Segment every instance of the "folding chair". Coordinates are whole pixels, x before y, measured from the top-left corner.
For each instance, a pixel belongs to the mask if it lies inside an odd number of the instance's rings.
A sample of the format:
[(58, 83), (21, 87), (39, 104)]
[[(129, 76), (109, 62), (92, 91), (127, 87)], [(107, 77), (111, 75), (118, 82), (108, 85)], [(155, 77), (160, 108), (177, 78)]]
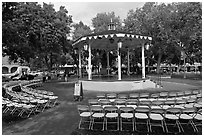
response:
[(173, 98), (177, 97), (177, 93), (175, 92), (169, 92), (168, 97), (169, 98)]
[(160, 92), (160, 98), (165, 98), (165, 100), (168, 96), (168, 92)]
[(136, 99), (127, 99), (126, 102), (126, 106), (129, 107), (133, 107), (135, 109), (137, 106), (139, 101)]
[(104, 93), (97, 93), (96, 97), (97, 97), (98, 100), (103, 99), (107, 98), (106, 97), (106, 94)]
[(106, 95), (107, 99), (108, 99), (112, 102), (116, 99), (117, 95), (116, 93), (109, 93)]
[(104, 110), (102, 106), (90, 106), (90, 110), (92, 114), (91, 117), (91, 130), (95, 129), (94, 128), (94, 124), (98, 124), (96, 123), (101, 124), (102, 124), (102, 132), (104, 129), (105, 115), (105, 114)]
[(181, 113), (179, 117), (180, 119), (179, 120), (181, 127), (183, 133), (184, 131), (184, 129), (182, 125), (189, 125), (189, 123), (192, 127), (195, 133), (195, 130), (196, 132), (195, 126), (193, 122), (193, 117), (196, 112), (196, 108), (194, 107), (190, 108), (188, 108), (182, 109)]
[(163, 106), (164, 102), (165, 101), (155, 100), (151, 102), (151, 104), (150, 108), (153, 109), (162, 109), (162, 104)]
[(101, 99), (100, 101), (99, 99), (99, 103), (103, 108), (107, 106), (111, 106), (112, 104), (110, 100), (108, 99)]
[(148, 92), (143, 92), (145, 93), (140, 93), (140, 98), (143, 98), (148, 99), (150, 95)]
[(132, 131), (134, 131), (134, 108), (130, 107), (121, 107), (119, 108), (120, 112), (120, 123), (121, 127), (120, 130), (123, 131), (123, 124), (132, 124)]
[(118, 98), (121, 99), (128, 99), (128, 95), (126, 94), (118, 94)]
[(153, 93), (150, 95), (150, 99), (151, 98), (155, 100), (157, 100), (160, 96), (160, 94), (158, 93)]
[(139, 99), (140, 94), (138, 93), (130, 93), (129, 96), (130, 99)]
[(126, 103), (126, 99), (115, 99), (114, 104), (117, 108), (124, 107), (125, 107)]
[(202, 129), (202, 110), (201, 108), (200, 110), (198, 110), (195, 114), (191, 115), (193, 117), (193, 121), (196, 132), (199, 132), (198, 127), (201, 127), (200, 129)]
[(105, 108), (104, 106), (105, 115), (105, 119), (106, 131), (108, 128), (108, 124), (115, 124), (116, 122), (117, 128), (116, 130), (119, 130), (119, 119), (118, 108), (115, 106), (106, 106)]
[(162, 127), (163, 131), (164, 132), (165, 132), (164, 123), (164, 119), (163, 115), (165, 111), (162, 109), (151, 109), (149, 114), (149, 118), (150, 132), (152, 132), (152, 126), (158, 126)]
[(88, 102), (89, 106), (96, 105), (100, 105), (98, 99), (89, 99)]
[(135, 108), (135, 130), (137, 130), (137, 125), (146, 125), (147, 129), (148, 133), (149, 131), (149, 120), (147, 119), (149, 119), (148, 115), (150, 111), (150, 109), (147, 105), (146, 107), (144, 106), (137, 106), (139, 107)]
[[(90, 110), (89, 106), (85, 105), (78, 105), (77, 107), (80, 118), (80, 121), (78, 127), (80, 129), (82, 129), (81, 126), (82, 123), (89, 123), (88, 129), (92, 128), (91, 127), (91, 116), (93, 113), (94, 112), (90, 112)], [(84, 127), (83, 129), (85, 129)]]
[(175, 126), (173, 127), (177, 126), (179, 132), (181, 132), (181, 129), (179, 120), (179, 116), (181, 112), (181, 109), (179, 108), (169, 108), (167, 109), (166, 110), (164, 115), (165, 121), (165, 125), (167, 133), (169, 133), (168, 126)]

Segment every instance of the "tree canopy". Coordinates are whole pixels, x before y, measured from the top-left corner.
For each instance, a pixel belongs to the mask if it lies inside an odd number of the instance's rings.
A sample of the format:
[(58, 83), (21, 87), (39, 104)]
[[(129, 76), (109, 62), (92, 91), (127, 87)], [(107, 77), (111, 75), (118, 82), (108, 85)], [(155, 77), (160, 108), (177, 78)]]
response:
[[(25, 61), (30, 62), (31, 59), (35, 59), (37, 58), (43, 62), (48, 69), (52, 69), (54, 62), (56, 63), (60, 57), (64, 52), (69, 52), (67, 47), (71, 45), (67, 39), (67, 34), (68, 36), (70, 32), (70, 28), (72, 21), (72, 16), (68, 15), (68, 11), (62, 5), (57, 13), (52, 4), (48, 4), (44, 3), (41, 5), (35, 2), (21, 2), (19, 3), (2, 3), (3, 9), (2, 7), (3, 12), (4, 20), (2, 24), (2, 30), (3, 38), (2, 36), (3, 53), (9, 56), (11, 60), (17, 60), (19, 58)], [(7, 14), (11, 14), (12, 16), (10, 19)]]

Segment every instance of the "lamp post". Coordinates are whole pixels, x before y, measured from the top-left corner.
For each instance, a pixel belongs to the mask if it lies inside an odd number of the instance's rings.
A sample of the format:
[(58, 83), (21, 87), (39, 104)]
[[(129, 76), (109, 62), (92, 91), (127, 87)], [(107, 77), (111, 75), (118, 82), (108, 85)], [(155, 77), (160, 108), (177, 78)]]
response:
[(182, 48), (181, 55), (181, 59), (183, 59), (184, 63), (184, 80), (186, 77), (186, 56), (185, 52), (184, 43), (183, 45), (180, 41), (180, 47)]

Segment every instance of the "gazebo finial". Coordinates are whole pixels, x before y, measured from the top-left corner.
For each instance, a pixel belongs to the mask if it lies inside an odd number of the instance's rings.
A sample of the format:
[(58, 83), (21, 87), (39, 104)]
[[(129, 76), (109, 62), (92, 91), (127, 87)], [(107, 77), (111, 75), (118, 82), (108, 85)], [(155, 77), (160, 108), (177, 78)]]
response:
[(116, 29), (115, 22), (114, 24), (112, 19), (111, 17), (111, 21), (109, 25), (108, 26), (108, 30), (115, 30)]

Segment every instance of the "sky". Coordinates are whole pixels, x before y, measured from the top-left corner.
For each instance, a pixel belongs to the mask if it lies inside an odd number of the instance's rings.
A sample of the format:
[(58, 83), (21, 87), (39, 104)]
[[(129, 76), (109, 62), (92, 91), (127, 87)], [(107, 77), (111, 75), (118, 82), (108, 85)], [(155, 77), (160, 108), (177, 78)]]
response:
[(123, 21), (127, 16), (127, 14), (130, 9), (135, 9), (138, 7), (142, 7), (144, 3), (145, 2), (62, 2), (58, 1), (54, 2), (50, 2), (55, 5), (54, 6), (55, 10), (58, 11), (60, 6), (65, 6), (65, 7), (68, 11), (68, 15), (72, 15), (73, 22), (77, 23), (80, 21), (81, 21), (85, 24), (91, 27), (92, 21), (91, 21), (95, 16), (96, 18), (97, 13), (102, 13), (106, 12), (106, 13), (114, 11), (116, 16), (119, 16)]

